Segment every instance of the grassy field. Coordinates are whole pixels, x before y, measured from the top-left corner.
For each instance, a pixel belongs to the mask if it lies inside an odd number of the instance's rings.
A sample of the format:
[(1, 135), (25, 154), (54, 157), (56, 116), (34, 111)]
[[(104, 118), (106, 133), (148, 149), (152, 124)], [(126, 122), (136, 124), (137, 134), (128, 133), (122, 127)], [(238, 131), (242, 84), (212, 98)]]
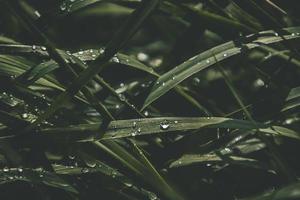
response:
[(300, 2), (295, 0), (90, 0), (0, 0), (0, 200), (24, 199), (37, 200), (228, 200), (300, 200), (300, 163), (297, 154), (300, 150), (300, 12)]

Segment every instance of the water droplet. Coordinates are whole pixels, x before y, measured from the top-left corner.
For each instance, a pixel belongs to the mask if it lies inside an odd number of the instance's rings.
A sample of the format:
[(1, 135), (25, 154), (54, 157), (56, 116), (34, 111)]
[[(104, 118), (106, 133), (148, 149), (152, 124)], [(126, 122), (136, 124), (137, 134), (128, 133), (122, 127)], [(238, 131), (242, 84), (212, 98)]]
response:
[(3, 172), (9, 172), (9, 168), (8, 167), (4, 167), (3, 170)]
[(17, 171), (21, 173), (22, 171), (23, 173), (23, 169), (22, 168), (18, 168)]
[(120, 94), (118, 95), (120, 100), (123, 101), (127, 100), (126, 99), (124, 95), (122, 94)]
[(47, 49), (47, 48), (43, 46), (42, 45), (41, 50), (46, 51)]
[(261, 87), (265, 85), (264, 81), (261, 79), (257, 79), (256, 81), (255, 79), (254, 86), (257, 87)]
[(87, 164), (86, 162), (87, 166), (92, 167), (90, 168), (95, 168), (96, 167), (96, 163), (92, 162), (87, 162)]
[(115, 178), (117, 174), (115, 171), (112, 171), (112, 177)]
[(173, 122), (176, 124), (179, 122), (176, 120)]
[(104, 48), (100, 48), (99, 53), (102, 54), (106, 51), (105, 50)]
[(139, 133), (141, 133), (141, 128), (138, 128), (137, 131)]
[(24, 119), (27, 119), (28, 118), (28, 114), (26, 113), (24, 113), (20, 116)]
[(146, 117), (149, 116), (149, 112), (148, 111), (144, 111), (144, 114)]
[(224, 52), (223, 57), (227, 57), (227, 53), (225, 53)]
[(119, 109), (120, 107), (119, 103), (118, 105), (117, 103), (115, 106), (116, 109)]
[(279, 35), (276, 31), (274, 34), (277, 38)]
[(82, 168), (81, 171), (83, 173), (88, 173), (89, 171), (89, 169), (87, 168)]
[(116, 56), (114, 56), (111, 60), (114, 62), (119, 63), (120, 62), (118, 57)]
[(196, 85), (198, 85), (200, 83), (200, 79), (197, 77), (193, 79), (193, 83)]
[(164, 121), (160, 123), (160, 129), (164, 130), (168, 130), (170, 126), (170, 123), (166, 120), (164, 120)]
[(206, 63), (210, 63), (210, 60), (208, 59), (207, 58)]
[(77, 157), (74, 155), (69, 155), (68, 158), (72, 160), (73, 160)]
[(220, 153), (224, 155), (228, 154), (232, 152), (231, 149), (226, 147), (227, 148), (222, 149)]
[(146, 54), (141, 52), (137, 54), (137, 56), (138, 60), (143, 61), (144, 61), (148, 60), (149, 56)]
[(135, 128), (136, 128), (137, 124), (136, 120), (135, 122), (134, 120), (132, 127)]
[(36, 50), (37, 49), (36, 45), (32, 45), (32, 50)]
[(165, 82), (164, 83), (163, 81), (162, 86), (165, 86)]
[(154, 67), (157, 67), (161, 65), (163, 61), (161, 58), (157, 58), (152, 60), (151, 61), (149, 64)]
[(293, 33), (290, 35), (294, 36), (297, 34)]
[(129, 187), (129, 188), (133, 186), (133, 184), (129, 182), (125, 182), (125, 184), (124, 182), (125, 186)]
[(154, 193), (150, 192), (148, 194), (149, 200), (158, 200), (158, 198)]
[(175, 80), (177, 78), (174, 76), (173, 75), (172, 80)]
[(137, 132), (135, 131), (131, 133), (131, 137), (132, 135), (133, 137), (137, 135)]
[(64, 2), (63, 2), (60, 7), (61, 12), (62, 11), (65, 11), (67, 7), (66, 3)]

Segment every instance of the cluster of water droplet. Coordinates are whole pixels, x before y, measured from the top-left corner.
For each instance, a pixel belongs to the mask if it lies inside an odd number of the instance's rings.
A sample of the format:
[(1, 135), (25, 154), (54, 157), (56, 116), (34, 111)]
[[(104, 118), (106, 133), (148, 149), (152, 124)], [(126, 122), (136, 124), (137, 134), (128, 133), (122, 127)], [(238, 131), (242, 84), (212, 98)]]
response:
[[(101, 48), (99, 49), (93, 49), (81, 50), (78, 52), (71, 54), (73, 55), (79, 59), (84, 62), (87, 61), (94, 60), (99, 56), (105, 52), (105, 48)], [(68, 54), (71, 55), (70, 51)]]
[(73, 9), (72, 8), (74, 5), (76, 3), (84, 1), (85, 0), (65, 0), (65, 2), (64, 0), (60, 6), (60, 10), (63, 12), (69, 12)]

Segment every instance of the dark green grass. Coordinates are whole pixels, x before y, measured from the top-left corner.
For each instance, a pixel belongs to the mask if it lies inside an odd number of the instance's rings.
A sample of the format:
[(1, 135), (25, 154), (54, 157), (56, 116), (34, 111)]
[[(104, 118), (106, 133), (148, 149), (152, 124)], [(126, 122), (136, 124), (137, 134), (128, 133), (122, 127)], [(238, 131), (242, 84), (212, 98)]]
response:
[(61, 199), (158, 200), (235, 200), (271, 200), (300, 199), (299, 175), (300, 169), (298, 158), (300, 136), (299, 132), (300, 60), (299, 48), (300, 44), (299, 4), (296, 0), (280, 1), (193, 0), (185, 1), (155, 0), (1, 0), (0, 5), (0, 199)]

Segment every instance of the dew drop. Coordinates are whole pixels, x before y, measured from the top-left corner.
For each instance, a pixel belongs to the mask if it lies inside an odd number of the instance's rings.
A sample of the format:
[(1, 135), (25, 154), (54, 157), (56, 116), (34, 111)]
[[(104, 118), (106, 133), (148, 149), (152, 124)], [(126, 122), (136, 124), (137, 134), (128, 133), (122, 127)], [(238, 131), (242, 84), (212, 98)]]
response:
[(129, 188), (133, 186), (133, 184), (129, 182), (125, 182), (125, 184), (124, 182), (125, 186), (129, 187)]
[(131, 133), (131, 137), (132, 135), (133, 137), (137, 135), (137, 132), (135, 131)]
[(88, 173), (89, 171), (89, 169), (87, 168), (82, 168), (81, 171), (83, 173)]
[(264, 81), (261, 79), (257, 79), (256, 81), (255, 79), (254, 86), (257, 87), (261, 87), (265, 85)]
[(144, 111), (144, 114), (146, 117), (149, 116), (149, 112), (148, 111)]
[(149, 58), (147, 54), (141, 52), (137, 54), (137, 56), (138, 60), (143, 61), (149, 60), (147, 59)]
[(100, 54), (103, 54), (105, 51), (104, 47), (103, 49), (102, 47), (99, 51)]
[(119, 63), (120, 62), (118, 57), (116, 56), (114, 56), (111, 60), (114, 62)]
[(60, 7), (61, 12), (62, 11), (65, 11), (67, 7), (66, 3), (64, 2), (63, 2)]
[(170, 126), (170, 123), (166, 120), (164, 120), (164, 121), (160, 123), (160, 129), (163, 130), (168, 130)]
[(224, 52), (223, 57), (227, 57), (227, 53), (225, 53)]
[(126, 99), (124, 95), (122, 94), (120, 94), (118, 95), (120, 100), (123, 101), (127, 100)]
[(200, 83), (200, 79), (197, 77), (193, 79), (193, 83), (196, 85), (198, 85)]
[(88, 162), (87, 165), (88, 166), (92, 168), (95, 168), (96, 167), (96, 163), (94, 163)]
[(4, 167), (3, 170), (3, 172), (9, 172), (9, 168), (8, 167)]
[(32, 48), (32, 50), (36, 50), (37, 49), (36, 45), (33, 45)]
[(23, 173), (23, 169), (22, 168), (18, 168), (17, 171), (21, 173), (22, 171)]
[(139, 133), (141, 133), (141, 128), (138, 128), (137, 131)]
[(135, 128), (136, 128), (137, 124), (136, 120), (135, 122), (134, 120), (132, 127)]
[(72, 160), (73, 160), (77, 157), (74, 155), (69, 155), (68, 158)]
[(24, 113), (20, 116), (24, 119), (27, 119), (28, 118), (28, 114), (26, 113)]
[(43, 46), (42, 45), (41, 50), (46, 51), (47, 49), (47, 48)]
[(208, 59), (207, 58), (206, 63), (210, 63), (210, 60)]

